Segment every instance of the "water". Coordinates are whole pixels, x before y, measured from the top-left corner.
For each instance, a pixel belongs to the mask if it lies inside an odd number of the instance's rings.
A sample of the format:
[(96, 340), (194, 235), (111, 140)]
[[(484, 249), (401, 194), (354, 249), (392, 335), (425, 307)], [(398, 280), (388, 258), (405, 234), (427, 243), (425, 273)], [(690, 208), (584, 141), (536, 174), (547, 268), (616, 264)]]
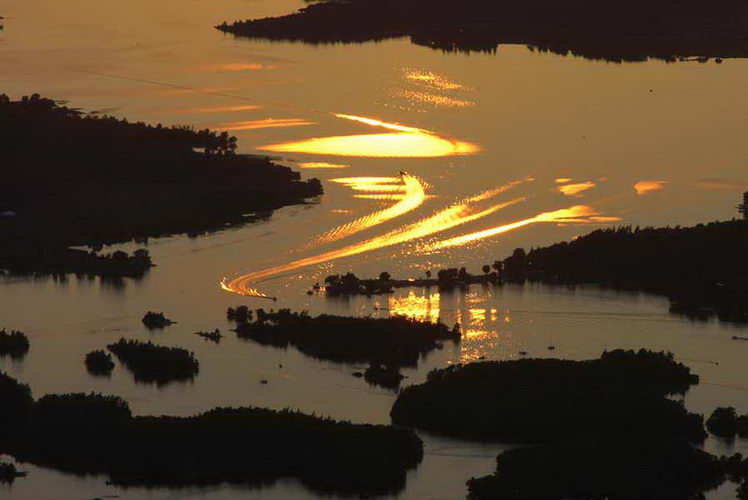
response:
[[(174, 237), (152, 241), (149, 247), (157, 265), (143, 281), (116, 286), (94, 280), (11, 279), (0, 282), (1, 325), (29, 332), (33, 349), (23, 362), (0, 360), (0, 368), (31, 385), (35, 395), (73, 391), (98, 391), (125, 397), (136, 414), (192, 414), (219, 405), (289, 407), (359, 422), (386, 423), (395, 394), (371, 387), (350, 374), (361, 367), (314, 361), (293, 350), (266, 348), (228, 336), (217, 346), (192, 334), (198, 330), (229, 329), (224, 309), (244, 302), (253, 307), (287, 307), (321, 313), (385, 315), (399, 313), (463, 324), (465, 341), (430, 354), (415, 370), (406, 370), (407, 383), (418, 383), (431, 368), (478, 359), (514, 359), (519, 353), (585, 359), (615, 347), (670, 349), (703, 379), (687, 396), (688, 407), (702, 414), (727, 403), (747, 412), (743, 344), (730, 340), (739, 328), (714, 322), (694, 323), (668, 314), (665, 298), (581, 288), (573, 291), (542, 286), (471, 287), (467, 294), (401, 289), (393, 297), (332, 299), (304, 292), (328, 274), (351, 271), (369, 277), (385, 270), (397, 277), (417, 277), (445, 266), (467, 265), (471, 271), (508, 255), (514, 247), (553, 243), (614, 223), (641, 225), (686, 224), (733, 217), (740, 192), (748, 184), (743, 163), (748, 149), (743, 133), (748, 104), (743, 98), (748, 66), (742, 59), (713, 64), (648, 62), (622, 65), (532, 52), (520, 46), (501, 47), (497, 54), (448, 55), (399, 40), (360, 45), (317, 46), (238, 40), (210, 29), (221, 21), (285, 13), (302, 4), (294, 0), (134, 1), (121, 4), (91, 0), (10, 0), (0, 8), (7, 19), (0, 38), (1, 90), (15, 97), (34, 92), (127, 119), (229, 129), (239, 138), (242, 151), (281, 155), (284, 162), (324, 181), (326, 194), (312, 204), (280, 209), (267, 221), (197, 239)], [(137, 384), (119, 365), (109, 380), (87, 375), (82, 356), (123, 336), (194, 349), (202, 370), (193, 383), (157, 387)], [(257, 491), (227, 486), (182, 491), (123, 489), (107, 486), (103, 478), (79, 478), (25, 465), (32, 474), (1, 493), (7, 498), (90, 498), (114, 493), (122, 498), (316, 498), (290, 479)], [(454, 498), (464, 496), (466, 479), (491, 472), (500, 446), (479, 445), (425, 435), (426, 459), (411, 475), (401, 498)], [(146, 333), (139, 320), (148, 309), (163, 311), (179, 323), (159, 333)], [(723, 454), (746, 446), (710, 440), (706, 448)], [(243, 297), (221, 288), (221, 282), (231, 290), (279, 297), (277, 302)], [(728, 485), (710, 496), (729, 499), (733, 494)]]

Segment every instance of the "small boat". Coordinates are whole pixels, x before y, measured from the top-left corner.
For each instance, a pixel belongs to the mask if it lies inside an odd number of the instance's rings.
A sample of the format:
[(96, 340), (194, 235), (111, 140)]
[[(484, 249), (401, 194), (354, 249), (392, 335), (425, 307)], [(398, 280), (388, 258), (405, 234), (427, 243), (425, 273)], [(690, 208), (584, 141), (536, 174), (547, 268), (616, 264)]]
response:
[(557, 348), (553, 345), (549, 345), (551, 346), (548, 346), (548, 350), (552, 350), (551, 351), (556, 349)]
[(737, 340), (748, 341), (748, 337), (738, 336), (733, 336), (732, 338), (733, 340)]

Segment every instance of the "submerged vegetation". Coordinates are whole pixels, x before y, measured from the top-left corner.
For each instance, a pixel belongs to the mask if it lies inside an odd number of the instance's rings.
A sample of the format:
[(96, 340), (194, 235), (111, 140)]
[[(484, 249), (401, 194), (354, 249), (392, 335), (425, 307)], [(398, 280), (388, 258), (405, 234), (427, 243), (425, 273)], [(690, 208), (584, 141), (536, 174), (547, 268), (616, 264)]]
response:
[(441, 323), (420, 322), (402, 317), (379, 319), (321, 315), (313, 318), (305, 312), (296, 313), (284, 308), (276, 312), (257, 309), (255, 322), (249, 314), (246, 322), (237, 322), (236, 333), (240, 338), (252, 340), (261, 344), (285, 348), (291, 345), (305, 354), (316, 358), (335, 362), (384, 364), (391, 367), (416, 366), (421, 355), (441, 347), (441, 342), (449, 340), (459, 343), (461, 336), (458, 326), (452, 329)]
[(647, 291), (666, 295), (671, 301), (671, 311), (696, 319), (706, 319), (715, 316), (724, 321), (748, 322), (748, 220), (732, 220), (688, 227), (600, 229), (571, 241), (526, 251), (519, 249), (504, 261), (504, 274), (508, 280), (521, 281), (528, 279), (550, 283), (573, 284), (595, 284), (618, 289)]
[(0, 373), (0, 394), (13, 417), (0, 413), (0, 453), (8, 453), (21, 460), (73, 473), (104, 474), (116, 485), (175, 486), (208, 485), (226, 482), (252, 485), (269, 484), (280, 478), (295, 477), (307, 486), (321, 491), (363, 495), (393, 493), (404, 487), (407, 470), (416, 466), (423, 458), (422, 442), (412, 431), (389, 426), (356, 424), (325, 419), (287, 410), (277, 411), (254, 408), (218, 408), (193, 417), (133, 417), (126, 402), (117, 397), (94, 394), (74, 394), (45, 396), (34, 403), (26, 386), (15, 383), (16, 394), (3, 386), (16, 381)]
[(133, 373), (136, 380), (143, 382), (154, 382), (160, 385), (173, 381), (192, 380), (199, 371), (199, 363), (193, 353), (182, 348), (158, 346), (149, 341), (145, 343), (133, 340), (127, 340), (123, 338), (116, 343), (108, 345), (107, 348)]
[(23, 332), (12, 330), (9, 333), (5, 328), (0, 331), (0, 356), (9, 356), (13, 359), (21, 359), (28, 353), (30, 346), (29, 340)]
[(451, 436), (472, 439), (524, 443), (542, 442), (596, 433), (612, 436), (634, 433), (661, 437), (668, 436), (699, 443), (705, 436), (701, 417), (687, 412), (681, 404), (665, 397), (669, 394), (684, 392), (699, 379), (684, 365), (673, 360), (672, 355), (641, 350), (637, 352), (616, 350), (603, 353), (599, 359), (583, 361), (551, 359), (527, 359), (512, 361), (491, 361), (452, 366), (432, 371), (425, 383), (405, 388), (400, 394), (391, 411), (393, 422)]
[(446, 51), (495, 51), (499, 44), (523, 44), (563, 54), (570, 52), (587, 57), (614, 60), (641, 60), (651, 56), (671, 60), (676, 58), (745, 57), (748, 53), (748, 43), (743, 35), (748, 25), (748, 8), (740, 0), (719, 0), (708, 2), (693, 0), (672, 0), (592, 3), (582, 0), (519, 2), (512, 0), (470, 0), (459, 2), (452, 0), (329, 0), (309, 5), (296, 13), (279, 17), (223, 23), (217, 29), (240, 36), (280, 40), (297, 40), (311, 43), (360, 42), (407, 36), (415, 43)]
[[(4, 175), (0, 190), (0, 268), (14, 273), (77, 273), (115, 277), (142, 275), (153, 265), (146, 251), (140, 250), (129, 256), (123, 252), (101, 255), (102, 245), (130, 241), (145, 242), (150, 237), (184, 233), (195, 235), (252, 220), (247, 214), (265, 213), (283, 205), (300, 203), (323, 192), (318, 179), (301, 181), (298, 173), (265, 158), (236, 154), (237, 140), (228, 134), (182, 127), (153, 126), (105, 116), (87, 115), (37, 94), (14, 101), (2, 93), (0, 97), (0, 146)], [(93, 251), (75, 250), (71, 246), (89, 246)]]
[(85, 364), (89, 373), (96, 375), (109, 375), (115, 367), (115, 365), (112, 359), (111, 355), (102, 350), (96, 350), (87, 354), (85, 358)]

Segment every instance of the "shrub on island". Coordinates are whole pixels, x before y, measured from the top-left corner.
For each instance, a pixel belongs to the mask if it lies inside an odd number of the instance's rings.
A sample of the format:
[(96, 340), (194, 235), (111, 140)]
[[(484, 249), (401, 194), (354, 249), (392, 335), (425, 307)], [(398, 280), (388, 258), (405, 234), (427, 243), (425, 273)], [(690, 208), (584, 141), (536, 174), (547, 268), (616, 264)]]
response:
[(89, 373), (96, 375), (109, 375), (113, 369), (115, 365), (112, 359), (111, 355), (102, 350), (96, 350), (87, 354), (85, 358), (85, 364)]
[(160, 385), (173, 381), (190, 380), (199, 373), (199, 363), (193, 353), (182, 348), (159, 346), (149, 342), (141, 342), (122, 338), (117, 342), (106, 347), (134, 374), (136, 381), (147, 382), (154, 382)]
[(29, 341), (27, 337), (23, 332), (12, 330), (9, 332), (4, 329), (0, 330), (0, 356), (9, 356), (14, 359), (19, 359), (24, 357), (27, 353), (30, 347)]

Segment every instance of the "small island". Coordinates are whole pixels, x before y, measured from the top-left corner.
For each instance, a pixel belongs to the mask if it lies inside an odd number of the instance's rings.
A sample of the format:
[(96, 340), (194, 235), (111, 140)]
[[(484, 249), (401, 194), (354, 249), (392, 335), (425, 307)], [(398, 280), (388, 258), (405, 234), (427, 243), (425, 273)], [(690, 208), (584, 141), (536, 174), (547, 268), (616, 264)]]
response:
[(87, 354), (85, 358), (85, 366), (90, 374), (100, 376), (106, 376), (110, 375), (115, 366), (113, 361), (111, 355), (102, 350), (96, 350), (98, 351), (93, 351)]
[(156, 329), (162, 329), (166, 327), (176, 323), (176, 322), (166, 318), (163, 312), (148, 311), (144, 316), (141, 321), (149, 330)]
[[(257, 309), (255, 321), (247, 309), (229, 309), (228, 317), (237, 318), (236, 332), (239, 338), (250, 340), (261, 344), (284, 348), (292, 346), (307, 355), (319, 359), (341, 363), (364, 363), (371, 364), (366, 377), (367, 381), (385, 381), (381, 385), (391, 388), (397, 388), (401, 379), (399, 368), (416, 366), (421, 356), (441, 347), (443, 341), (460, 342), (461, 333), (457, 325), (451, 329), (441, 323), (420, 322), (402, 317), (382, 318), (364, 318), (323, 315), (312, 317), (305, 312), (296, 313), (284, 308), (276, 312)], [(239, 316), (246, 320), (238, 321)]]
[[(437, 272), (437, 277), (433, 279), (431, 271), (426, 271), (425, 278), (394, 279), (387, 271), (381, 272), (378, 278), (359, 278), (354, 274), (350, 272), (343, 275), (330, 275), (325, 278), (324, 290), (326, 295), (331, 297), (349, 295), (380, 295), (393, 293), (395, 288), (419, 287), (426, 288), (437, 287), (441, 290), (449, 290), (455, 288), (463, 288), (472, 284), (500, 284), (501, 280), (498, 272), (500, 268), (500, 261), (490, 265), (484, 265), (482, 269), (483, 274), (470, 274), (465, 267), (442, 269)], [(311, 293), (322, 288), (318, 283), (312, 287)]]
[(595, 284), (615, 289), (641, 291), (666, 295), (671, 301), (670, 311), (695, 319), (708, 319), (715, 316), (722, 321), (748, 323), (748, 220), (732, 220), (686, 227), (644, 228), (623, 227), (597, 230), (571, 241), (533, 249), (528, 252), (520, 248), (503, 261), (502, 277), (508, 281), (521, 282), (528, 280), (562, 285)]
[(174, 381), (181, 381), (192, 380), (199, 372), (199, 363), (193, 353), (182, 348), (159, 346), (149, 342), (141, 342), (122, 338), (116, 343), (106, 346), (134, 375), (136, 381), (161, 385)]
[(12, 330), (9, 333), (5, 328), (0, 331), (0, 356), (8, 356), (14, 359), (22, 359), (28, 353), (30, 346), (28, 338), (23, 332)]
[(178, 487), (191, 486), (206, 486), (225, 483), (259, 486), (272, 484), (279, 479), (293, 477), (315, 491), (360, 496), (394, 494), (404, 488), (407, 471), (417, 466), (423, 455), (423, 444), (414, 432), (389, 426), (340, 422), (288, 410), (278, 411), (256, 408), (217, 408), (192, 417), (148, 416), (133, 417), (126, 401), (118, 397), (95, 394), (48, 395), (34, 401), (28, 388), (0, 372), (0, 397), (4, 410), (0, 415), (0, 453), (12, 455), (20, 460), (70, 473), (106, 475), (111, 483), (120, 486)]
[(0, 188), (0, 271), (21, 274), (52, 274), (75, 273), (114, 278), (143, 276), (153, 264), (147, 251), (100, 253), (104, 245), (128, 242), (146, 243), (148, 238), (179, 234), (197, 235), (253, 221), (283, 206), (302, 203), (322, 193), (321, 183), (316, 179), (302, 181), (298, 173), (272, 162), (268, 158), (237, 154), (237, 139), (228, 134), (179, 126), (152, 125), (82, 112), (36, 94), (15, 101), (0, 93), (0, 147), (4, 176)]
[(515, 0), (471, 0), (464, 2), (449, 0), (322, 0), (291, 14), (278, 17), (222, 23), (216, 29), (239, 36), (275, 40), (303, 41), (309, 43), (358, 43), (408, 36), (413, 43), (445, 51), (496, 51), (500, 44), (521, 44), (562, 54), (572, 53), (586, 57), (620, 61), (637, 61), (650, 57), (668, 60), (693, 59), (706, 62), (709, 58), (748, 57), (748, 43), (744, 36), (748, 23), (748, 7), (740, 0), (719, 0), (708, 2), (693, 0), (671, 0), (620, 2), (589, 2), (582, 0), (519, 2)]

